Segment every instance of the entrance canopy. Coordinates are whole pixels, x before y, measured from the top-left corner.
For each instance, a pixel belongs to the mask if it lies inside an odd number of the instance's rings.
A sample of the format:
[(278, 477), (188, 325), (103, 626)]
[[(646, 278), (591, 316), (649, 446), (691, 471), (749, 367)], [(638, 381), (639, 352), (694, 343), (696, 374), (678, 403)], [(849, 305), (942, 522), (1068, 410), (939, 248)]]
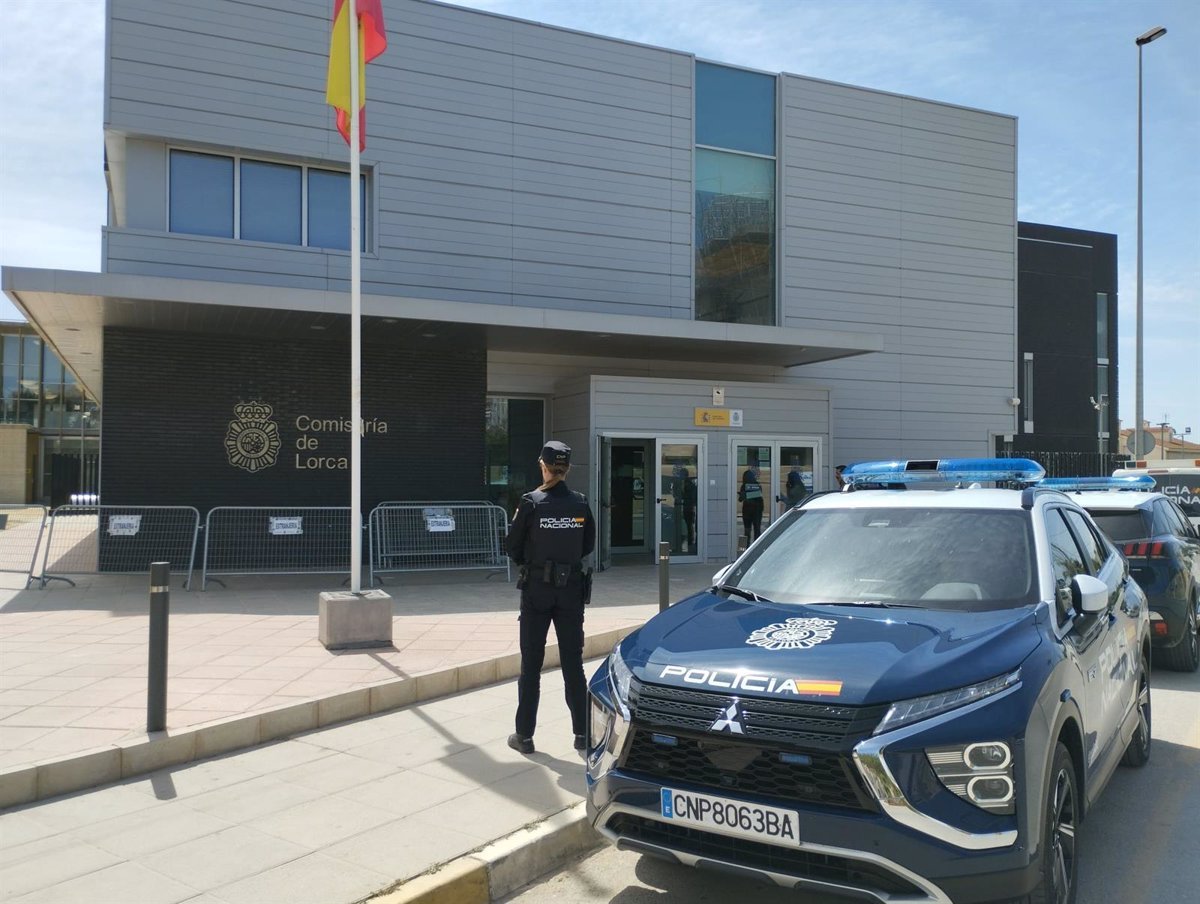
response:
[[(3, 268), (2, 289), (97, 400), (103, 401), (103, 331), (106, 326), (165, 331), (261, 336), (265, 340), (294, 336), (349, 335), (349, 292), (302, 289), (119, 274), (15, 268)], [(361, 302), (366, 328), (392, 334), (398, 346), (435, 338), (453, 341), (455, 334), (485, 334), (488, 350), (689, 362), (734, 362), (783, 367), (813, 363), (883, 350), (882, 333), (758, 326), (365, 294)]]

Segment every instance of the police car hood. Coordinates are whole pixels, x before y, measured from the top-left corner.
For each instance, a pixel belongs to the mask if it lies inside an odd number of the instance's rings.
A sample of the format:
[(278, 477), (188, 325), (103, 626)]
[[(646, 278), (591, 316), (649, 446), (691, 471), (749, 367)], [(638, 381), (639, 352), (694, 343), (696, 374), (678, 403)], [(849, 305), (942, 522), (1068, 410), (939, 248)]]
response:
[(854, 606), (760, 604), (705, 592), (685, 600), (655, 617), (622, 645), (622, 657), (638, 679), (649, 683), (781, 700), (800, 699), (857, 705), (886, 703), (970, 685), (1014, 670), (1037, 647), (1034, 607), (970, 613), (921, 609)]

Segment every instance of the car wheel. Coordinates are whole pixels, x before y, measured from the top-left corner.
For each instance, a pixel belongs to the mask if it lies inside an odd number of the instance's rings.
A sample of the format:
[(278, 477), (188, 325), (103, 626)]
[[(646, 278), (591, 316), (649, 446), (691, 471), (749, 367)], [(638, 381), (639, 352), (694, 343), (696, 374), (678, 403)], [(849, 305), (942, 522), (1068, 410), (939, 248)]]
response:
[(1080, 812), (1074, 764), (1066, 747), (1060, 742), (1056, 746), (1048, 792), (1044, 805), (1040, 883), (1029, 899), (1030, 904), (1075, 904), (1078, 867), (1078, 843), (1077, 834)]
[(1133, 767), (1143, 767), (1150, 759), (1151, 739), (1151, 723), (1150, 672), (1148, 659), (1143, 656), (1138, 683), (1137, 711), (1138, 715), (1138, 726), (1122, 758), (1122, 765)]
[(1174, 647), (1161, 651), (1162, 662), (1169, 668), (1178, 671), (1193, 672), (1200, 668), (1200, 636), (1197, 623), (1197, 606), (1195, 602), (1188, 609), (1184, 635)]

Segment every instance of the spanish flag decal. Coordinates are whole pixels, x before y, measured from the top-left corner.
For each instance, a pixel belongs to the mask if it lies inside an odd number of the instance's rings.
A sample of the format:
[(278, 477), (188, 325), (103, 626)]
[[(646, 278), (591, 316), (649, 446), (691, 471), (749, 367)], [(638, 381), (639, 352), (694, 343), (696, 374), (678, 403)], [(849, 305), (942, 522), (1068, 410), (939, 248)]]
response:
[(797, 694), (803, 695), (826, 696), (840, 696), (843, 685), (843, 681), (794, 679)]

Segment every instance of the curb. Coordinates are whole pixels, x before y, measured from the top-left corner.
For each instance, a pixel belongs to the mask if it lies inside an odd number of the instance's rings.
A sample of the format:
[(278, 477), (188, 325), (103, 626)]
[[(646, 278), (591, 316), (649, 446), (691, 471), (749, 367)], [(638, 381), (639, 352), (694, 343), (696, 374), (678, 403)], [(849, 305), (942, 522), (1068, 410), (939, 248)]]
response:
[(360, 904), (486, 904), (509, 895), (560, 865), (564, 861), (586, 853), (601, 846), (603, 840), (592, 828), (586, 817), (585, 802), (581, 801), (575, 805), (437, 868), (432, 872), (415, 877), (394, 888), (363, 899)]
[[(107, 746), (0, 770), (0, 810), (113, 782), (165, 768), (230, 753), (332, 725), (401, 708), (518, 677), (520, 670), (520, 653), (515, 653), (397, 679), (389, 679), (364, 687), (273, 708), (163, 732), (135, 735)], [(584, 660), (600, 657), (638, 625), (630, 625), (585, 637)], [(558, 644), (547, 644), (544, 671), (559, 666)]]

